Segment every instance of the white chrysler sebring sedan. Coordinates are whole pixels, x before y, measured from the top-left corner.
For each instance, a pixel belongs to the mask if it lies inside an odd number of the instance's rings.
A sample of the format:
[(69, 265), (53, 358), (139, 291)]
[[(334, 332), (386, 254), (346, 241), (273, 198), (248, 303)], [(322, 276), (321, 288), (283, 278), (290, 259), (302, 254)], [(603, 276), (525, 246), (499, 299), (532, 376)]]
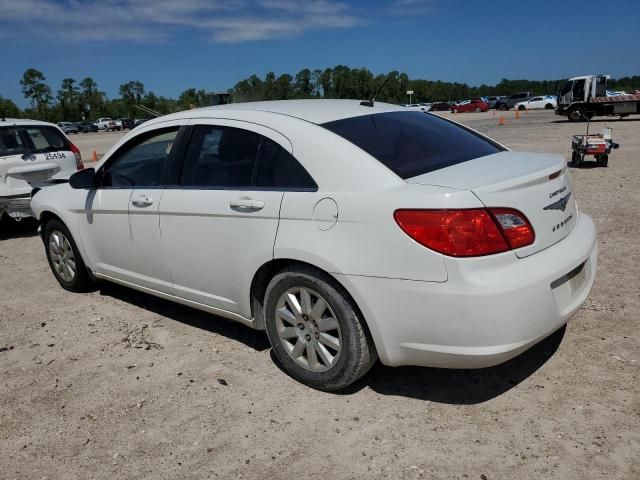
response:
[(353, 101), (303, 100), (225, 105), (177, 113), (147, 122), (121, 139), (96, 167), (75, 173), (68, 182), (35, 191), (30, 206), (40, 222), (47, 257), (57, 281), (68, 291), (86, 291), (97, 280), (111, 281), (266, 330), (276, 356), (292, 377), (321, 390), (341, 389), (365, 374), (378, 357), (385, 366), (414, 365), (453, 368), (485, 368), (511, 359), (562, 326), (583, 304), (593, 284), (597, 259), (595, 227), (590, 217), (578, 211), (564, 158), (556, 155), (514, 152), (472, 130), (436, 116), (387, 104)]

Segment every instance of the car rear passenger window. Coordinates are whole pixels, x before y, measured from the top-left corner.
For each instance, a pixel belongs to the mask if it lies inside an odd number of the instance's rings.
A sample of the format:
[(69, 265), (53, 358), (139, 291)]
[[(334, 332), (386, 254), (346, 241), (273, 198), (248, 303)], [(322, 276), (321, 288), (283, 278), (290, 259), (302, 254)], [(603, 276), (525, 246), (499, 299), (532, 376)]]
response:
[(68, 150), (68, 142), (63, 135), (57, 128), (46, 126), (20, 126), (18, 127), (7, 127), (0, 128), (0, 156), (5, 155), (10, 155), (23, 154), (27, 152), (39, 153), (62, 150)]
[(101, 186), (108, 187), (159, 186), (164, 185), (164, 166), (172, 150), (174, 142), (178, 132), (178, 127), (159, 130), (137, 137), (131, 143), (124, 146), (122, 150), (116, 153), (113, 160), (106, 167), (101, 176)]
[(463, 127), (434, 115), (420, 112), (388, 112), (348, 118), (323, 124), (325, 128), (353, 143), (385, 165), (400, 177), (405, 179), (495, 153), (504, 150), (499, 145)]
[(195, 127), (186, 155), (180, 180), (180, 184), (184, 186), (201, 187), (247, 187), (253, 184), (253, 174), (260, 144), (261, 136), (249, 131), (230, 127), (208, 126), (201, 125)]
[(268, 187), (292, 189), (317, 189), (317, 185), (301, 164), (288, 152), (278, 144), (264, 137), (261, 157), (256, 179), (256, 186), (261, 187)]

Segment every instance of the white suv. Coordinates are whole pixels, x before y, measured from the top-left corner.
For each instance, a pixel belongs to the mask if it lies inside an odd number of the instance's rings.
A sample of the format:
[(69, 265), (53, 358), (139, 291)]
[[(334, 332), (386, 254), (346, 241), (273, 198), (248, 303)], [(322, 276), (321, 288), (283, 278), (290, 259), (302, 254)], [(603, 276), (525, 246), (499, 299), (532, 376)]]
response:
[(53, 124), (34, 120), (1, 118), (0, 123), (0, 219), (5, 215), (15, 218), (30, 217), (31, 213), (29, 204), (32, 189), (41, 185), (48, 181), (64, 180), (78, 170), (83, 168), (79, 149), (71, 143), (59, 127)]

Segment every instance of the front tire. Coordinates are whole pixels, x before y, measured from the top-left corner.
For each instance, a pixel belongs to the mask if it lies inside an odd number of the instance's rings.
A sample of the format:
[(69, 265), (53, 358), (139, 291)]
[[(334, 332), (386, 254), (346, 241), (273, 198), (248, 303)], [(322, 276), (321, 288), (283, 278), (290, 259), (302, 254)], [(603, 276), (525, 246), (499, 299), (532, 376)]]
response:
[(64, 289), (74, 292), (86, 292), (92, 290), (94, 283), (91, 279), (74, 240), (66, 226), (55, 218), (48, 221), (44, 227), (44, 231), (43, 238), (48, 262), (56, 280)]
[(358, 310), (341, 286), (330, 276), (311, 267), (298, 266), (285, 269), (274, 277), (269, 284), (265, 296), (265, 326), (273, 351), (286, 372), (295, 379), (318, 390), (335, 391), (346, 387), (367, 373), (377, 358), (374, 345)]

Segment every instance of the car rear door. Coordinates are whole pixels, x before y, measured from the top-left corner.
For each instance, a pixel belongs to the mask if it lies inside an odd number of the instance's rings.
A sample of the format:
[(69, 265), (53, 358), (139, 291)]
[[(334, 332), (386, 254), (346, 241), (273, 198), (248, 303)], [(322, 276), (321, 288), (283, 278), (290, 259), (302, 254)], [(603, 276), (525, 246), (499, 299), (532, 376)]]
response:
[(159, 206), (165, 189), (172, 158), (177, 154), (174, 148), (180, 125), (187, 122), (183, 120), (156, 125), (142, 132), (118, 149), (97, 172), (98, 189), (89, 192), (85, 204), (85, 215), (81, 217), (79, 225), (83, 244), (97, 274), (119, 281), (166, 293), (172, 293), (172, 283), (164, 260), (159, 229)]
[(260, 155), (268, 139), (290, 152), (292, 147), (286, 138), (273, 130), (253, 124), (228, 120), (199, 120), (193, 127), (181, 172), (176, 186), (166, 189), (160, 205), (160, 227), (166, 260), (174, 285), (176, 295), (192, 301), (249, 318), (251, 314), (249, 295), (252, 278), (260, 266), (273, 258), (273, 248), (279, 221), (279, 212), (284, 189), (259, 185), (257, 178)]

